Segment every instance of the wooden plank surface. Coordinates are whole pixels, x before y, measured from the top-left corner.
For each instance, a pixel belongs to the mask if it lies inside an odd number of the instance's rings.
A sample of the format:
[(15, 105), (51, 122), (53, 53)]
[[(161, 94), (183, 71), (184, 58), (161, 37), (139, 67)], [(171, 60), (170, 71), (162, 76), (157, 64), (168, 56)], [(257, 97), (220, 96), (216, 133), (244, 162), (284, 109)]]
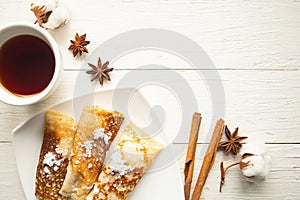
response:
[[(121, 57), (110, 65), (116, 69), (112, 74), (112, 81), (101, 88), (93, 83), (86, 85), (98, 91), (122, 87), (121, 81), (134, 71), (138, 77), (147, 73), (151, 74), (151, 70), (136, 70), (136, 68), (146, 64), (154, 64), (168, 67), (170, 73), (178, 74), (185, 79), (175, 83), (167, 77), (160, 82), (167, 86), (173, 85), (179, 89), (185, 89), (184, 83), (188, 83), (194, 92), (199, 111), (204, 116), (198, 143), (195, 178), (198, 174), (209, 137), (208, 136), (213, 118), (211, 93), (207, 84), (221, 84), (224, 89), (225, 99), (224, 103), (225, 111), (224, 119), (231, 129), (239, 126), (241, 135), (251, 136), (258, 135), (266, 141), (272, 160), (272, 166), (268, 179), (260, 184), (250, 184), (244, 180), (237, 167), (228, 171), (222, 193), (218, 192), (219, 177), (219, 162), (224, 159), (227, 164), (238, 159), (234, 157), (225, 157), (218, 151), (216, 162), (209, 176), (203, 192), (203, 199), (300, 199), (300, 165), (299, 159), (300, 149), (300, 120), (300, 53), (299, 49), (300, 43), (300, 0), (264, 1), (245, 1), (241, 0), (225, 1), (190, 0), (140, 1), (129, 0), (95, 1), (62, 0), (71, 14), (70, 22), (60, 30), (49, 31), (58, 43), (62, 53), (65, 68), (60, 86), (47, 100), (32, 106), (15, 107), (0, 103), (0, 199), (25, 199), (19, 180), (14, 156), (11, 131), (19, 124), (36, 113), (67, 98), (73, 98), (78, 75), (88, 83), (90, 78), (84, 74), (86, 56), (74, 59), (67, 49), (76, 32), (82, 34), (87, 32), (87, 39), (92, 41), (88, 47), (91, 53), (101, 44), (114, 36), (131, 30), (145, 28), (160, 28), (175, 31), (186, 36), (201, 46), (214, 63), (217, 70), (206, 69), (202, 66), (193, 66), (176, 55), (156, 50), (148, 50), (133, 52)], [(30, 8), (30, 0), (0, 0), (0, 26), (10, 22), (21, 21), (33, 22), (35, 20)], [(154, 87), (145, 87), (142, 92), (153, 105), (160, 104), (167, 109), (173, 109), (177, 112), (167, 112), (175, 117), (180, 109), (180, 104), (170, 89)], [(178, 132), (178, 118), (171, 116), (167, 122), (168, 131)], [(179, 149), (185, 149), (188, 140), (181, 139), (174, 141)], [(185, 156), (183, 153), (178, 160), (178, 165), (183, 169)], [(219, 74), (221, 78), (208, 76), (210, 71)], [(190, 125), (188, 122), (183, 125), (188, 133)], [(166, 72), (158, 67), (154, 74)]]
[[(50, 31), (59, 44), (68, 68), (80, 68), (86, 58), (73, 59), (68, 49), (69, 40), (73, 38), (76, 32), (87, 33), (87, 39), (92, 41), (89, 47), (91, 52), (100, 44), (114, 36), (130, 30), (142, 28), (161, 28), (176, 31), (187, 36), (199, 44), (209, 54), (218, 69), (299, 69), (300, 53), (298, 49), (300, 45), (298, 34), (300, 30), (300, 2), (290, 0), (274, 1), (270, 0), (262, 1), (257, 0), (251, 1), (236, 0), (232, 1), (219, 0), (215, 1), (176, 0), (164, 1), (137, 1), (131, 0), (103, 1), (99, 2), (95, 0), (87, 2), (83, 1), (63, 0), (70, 12), (71, 16), (70, 23), (60, 31)], [(0, 25), (10, 22), (21, 21), (35, 22), (34, 16), (30, 11), (30, 0), (19, 1), (15, 0), (10, 1), (0, 0)], [(147, 57), (137, 57), (127, 63), (126, 67), (130, 67), (138, 60), (147, 59)]]

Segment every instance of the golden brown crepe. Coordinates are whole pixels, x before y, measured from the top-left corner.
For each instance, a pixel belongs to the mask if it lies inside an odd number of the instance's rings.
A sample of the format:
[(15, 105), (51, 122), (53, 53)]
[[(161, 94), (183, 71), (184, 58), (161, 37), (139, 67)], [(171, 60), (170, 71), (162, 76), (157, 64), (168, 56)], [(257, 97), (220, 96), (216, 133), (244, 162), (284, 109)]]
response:
[(116, 147), (111, 156), (108, 160), (108, 163), (104, 167), (97, 180), (93, 188), (93, 189), (87, 197), (86, 200), (123, 200), (127, 199), (128, 195), (132, 192), (142, 177), (145, 172), (149, 167), (152, 163), (157, 154), (162, 150), (163, 146), (158, 142), (152, 139), (148, 136), (139, 128), (133, 124), (129, 124), (125, 129), (120, 138)]
[(50, 200), (57, 200), (61, 199), (63, 200), (68, 199), (58, 193), (63, 183), (67, 170), (67, 166), (69, 162), (69, 158), (73, 141), (74, 134), (76, 130), (76, 125), (73, 118), (65, 114), (61, 113), (52, 110), (46, 111), (45, 121), (43, 142), (41, 148), (39, 160), (36, 173), (36, 179), (35, 196), (41, 199)]
[(110, 111), (102, 109), (97, 106), (92, 106), (86, 105), (83, 109), (81, 114), (72, 149), (72, 156), (67, 170), (67, 174), (65, 180), (59, 194), (78, 200), (84, 199), (89, 193), (103, 166), (103, 163), (107, 152), (112, 142), (117, 134), (124, 119), (124, 115), (116, 111)]

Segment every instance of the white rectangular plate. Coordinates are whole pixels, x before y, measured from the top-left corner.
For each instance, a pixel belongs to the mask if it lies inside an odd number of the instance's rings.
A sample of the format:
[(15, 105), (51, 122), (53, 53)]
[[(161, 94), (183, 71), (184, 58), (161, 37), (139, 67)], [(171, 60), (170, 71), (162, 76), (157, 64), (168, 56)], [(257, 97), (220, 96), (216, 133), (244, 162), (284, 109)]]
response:
[[(13, 130), (13, 143), (19, 175), (23, 188), (26, 199), (31, 200), (36, 199), (34, 195), (35, 185), (35, 175), (41, 146), (44, 132), (44, 118), (46, 109), (26, 121)], [(166, 200), (164, 199), (180, 200), (184, 200), (183, 189), (183, 185), (179, 168), (176, 161), (165, 166), (162, 166), (163, 156), (167, 155), (162, 152), (154, 162), (152, 167), (144, 176), (129, 198), (131, 200), (154, 200)], [(112, 101), (129, 101), (128, 99), (113, 99), (113, 94), (118, 93), (119, 98), (123, 93), (125, 97), (126, 95), (133, 90), (127, 89), (121, 89), (117, 90), (110, 90), (98, 92), (92, 95), (87, 95), (70, 99), (49, 108), (75, 116), (77, 120), (84, 104), (98, 105), (105, 108), (112, 108), (124, 113), (126, 119), (130, 119), (125, 109), (112, 107)], [(128, 112), (132, 120), (138, 124), (147, 124), (149, 121), (149, 116), (144, 113), (149, 113), (150, 109), (149, 105), (142, 95), (137, 90), (127, 105)], [(154, 138), (164, 142), (163, 136), (160, 134)], [(123, 126), (129, 121), (124, 120)]]

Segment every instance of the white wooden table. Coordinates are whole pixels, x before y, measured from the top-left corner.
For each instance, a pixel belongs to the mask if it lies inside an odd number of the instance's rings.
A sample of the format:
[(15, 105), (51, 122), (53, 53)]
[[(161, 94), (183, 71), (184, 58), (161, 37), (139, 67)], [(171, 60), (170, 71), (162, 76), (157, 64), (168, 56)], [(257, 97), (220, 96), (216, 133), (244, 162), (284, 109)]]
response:
[[(233, 168), (227, 174), (222, 194), (217, 191), (220, 177), (219, 164), (222, 159), (230, 162), (237, 159), (233, 157), (223, 157), (222, 152), (218, 152), (216, 162), (209, 176), (202, 195), (204, 199), (300, 199), (300, 134), (300, 79), (300, 2), (287, 0), (277, 1), (268, 0), (264, 1), (208, 1), (196, 0), (136, 1), (132, 0), (100, 1), (93, 0), (89, 1), (63, 0), (69, 10), (71, 15), (69, 24), (58, 31), (49, 31), (59, 45), (62, 53), (64, 64), (64, 70), (63, 79), (59, 87), (47, 100), (32, 106), (16, 107), (0, 103), (0, 199), (6, 200), (15, 199), (25, 199), (19, 180), (14, 156), (11, 131), (14, 127), (34, 114), (64, 99), (72, 97), (77, 75), (84, 72), (81, 68), (88, 55), (75, 59), (67, 49), (76, 32), (80, 34), (87, 33), (87, 39), (92, 43), (87, 47), (91, 52), (104, 42), (114, 36), (134, 29), (147, 28), (161, 28), (171, 30), (182, 34), (194, 41), (205, 50), (214, 63), (221, 78), (225, 94), (225, 114), (224, 119), (231, 129), (239, 126), (241, 135), (250, 136), (254, 134), (261, 136), (267, 144), (272, 160), (272, 166), (267, 180), (259, 184), (251, 184), (244, 180), (238, 168)], [(175, 72), (183, 76), (195, 92), (198, 101), (199, 111), (203, 116), (203, 121), (200, 132), (195, 176), (196, 180), (203, 156), (203, 152), (209, 141), (206, 136), (211, 123), (210, 99), (205, 97), (210, 94), (203, 86), (203, 80), (197, 75), (196, 70), (176, 57), (168, 55), (162, 52), (149, 50), (126, 55), (112, 64), (115, 69), (112, 73), (112, 81), (101, 88), (93, 83), (89, 83), (98, 90), (117, 87), (119, 80), (137, 67), (147, 64), (160, 64), (170, 67)], [(0, 0), (0, 25), (16, 21), (34, 22), (34, 17), (30, 10), (30, 1), (7, 0)], [(169, 93), (157, 93), (149, 88), (145, 95), (152, 97), (150, 101), (159, 101), (166, 104), (172, 101)], [(185, 155), (178, 160), (179, 165), (183, 167)], [(186, 140), (175, 145), (186, 146)], [(171, 81), (166, 78), (166, 85)], [(87, 82), (90, 77), (86, 76)], [(199, 91), (200, 86), (203, 90)]]

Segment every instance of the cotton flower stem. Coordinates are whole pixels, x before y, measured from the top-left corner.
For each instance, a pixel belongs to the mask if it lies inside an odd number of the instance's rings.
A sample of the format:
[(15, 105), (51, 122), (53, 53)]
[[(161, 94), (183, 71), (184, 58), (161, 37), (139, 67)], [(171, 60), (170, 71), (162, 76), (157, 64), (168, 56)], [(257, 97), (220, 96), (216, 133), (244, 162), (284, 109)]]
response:
[(236, 165), (240, 164), (240, 162), (237, 162), (230, 165), (224, 168), (224, 167), (223, 160), (220, 164), (221, 178), (219, 190), (220, 193), (222, 191), (222, 187), (225, 182), (225, 174), (228, 169)]

